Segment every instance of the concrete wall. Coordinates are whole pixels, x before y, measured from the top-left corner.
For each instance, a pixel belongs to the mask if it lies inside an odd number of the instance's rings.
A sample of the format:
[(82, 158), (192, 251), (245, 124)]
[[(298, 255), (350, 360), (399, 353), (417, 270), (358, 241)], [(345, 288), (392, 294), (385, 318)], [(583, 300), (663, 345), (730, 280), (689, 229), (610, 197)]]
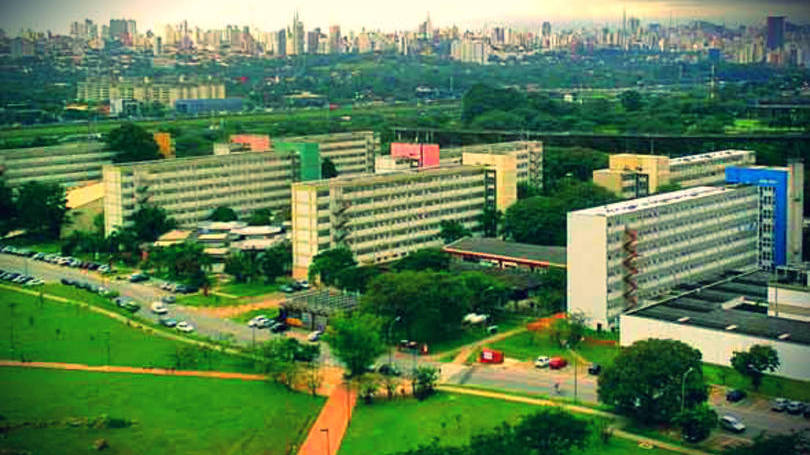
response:
[(567, 281), (567, 308), (569, 312), (583, 312), (587, 318), (590, 326), (595, 327), (600, 323), (604, 329), (608, 327), (607, 312), (607, 237), (606, 218), (601, 216), (594, 216), (573, 212), (567, 214), (567, 262), (568, 266)]
[(701, 351), (704, 362), (728, 366), (734, 351), (743, 351), (756, 344), (770, 345), (777, 351), (781, 364), (774, 374), (800, 380), (810, 380), (810, 346), (801, 344), (756, 337), (731, 331), (724, 331), (691, 326), (687, 323), (676, 323), (641, 317), (623, 313), (620, 318), (621, 332), (621, 346), (628, 346), (636, 341), (651, 338), (679, 340)]

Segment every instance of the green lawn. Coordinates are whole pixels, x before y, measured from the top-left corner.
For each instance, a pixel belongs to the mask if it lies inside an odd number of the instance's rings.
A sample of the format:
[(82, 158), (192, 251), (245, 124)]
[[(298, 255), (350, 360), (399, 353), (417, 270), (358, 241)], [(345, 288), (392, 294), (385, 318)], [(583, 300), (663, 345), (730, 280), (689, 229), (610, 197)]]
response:
[[(465, 345), (479, 341), (490, 336), (486, 331), (484, 326), (464, 328), (460, 333), (448, 340), (435, 343), (430, 346), (430, 354), (437, 354), (455, 350)], [(495, 324), (500, 332), (506, 332), (524, 326), (526, 323), (531, 322), (532, 318), (520, 315), (511, 314), (507, 314), (498, 321)]]
[(209, 296), (204, 296), (201, 292), (193, 294), (177, 297), (177, 304), (189, 306), (231, 306), (243, 303), (240, 299), (235, 299), (209, 293)]
[[(766, 375), (760, 388), (758, 393), (769, 396), (778, 397), (782, 397), (802, 401), (810, 401), (810, 382), (778, 377), (770, 375)], [(749, 379), (732, 368), (712, 364), (704, 363), (703, 368), (704, 376), (709, 383), (728, 386), (732, 388), (741, 389), (753, 392), (753, 388)]]
[[(129, 327), (123, 323), (75, 305), (55, 302), (45, 298), (41, 304), (38, 297), (0, 288), (0, 358), (45, 361), (57, 361), (98, 365), (106, 364), (132, 366), (174, 367), (174, 353), (188, 344), (148, 334), (142, 330)], [(187, 366), (193, 369), (208, 369), (252, 372), (254, 362), (212, 351), (205, 359)], [(109, 338), (109, 363), (107, 356)]]
[(514, 358), (520, 360), (525, 361), (533, 359), (540, 355), (549, 356), (560, 356), (566, 358), (569, 362), (572, 360), (568, 351), (562, 348), (551, 340), (547, 333), (543, 332), (523, 332), (488, 345), (492, 349), (502, 350), (506, 357)]
[[(340, 455), (390, 454), (412, 449), (431, 442), (435, 438), (439, 438), (444, 446), (462, 445), (468, 443), (471, 435), (490, 430), (505, 421), (516, 423), (521, 416), (533, 411), (537, 406), (488, 398), (444, 393), (439, 394), (424, 401), (406, 400), (390, 402), (380, 401), (371, 405), (357, 405), (350, 426), (341, 446)], [(668, 451), (641, 449), (634, 443), (614, 437), (607, 446), (595, 441), (585, 450), (574, 452), (575, 455), (590, 455), (605, 454), (612, 455), (635, 454), (657, 455), (668, 454)]]
[(576, 351), (584, 358), (591, 362), (606, 366), (612, 363), (614, 358), (619, 354), (620, 350), (618, 346), (605, 345), (582, 342), (577, 346)]
[(231, 283), (217, 288), (216, 291), (232, 295), (243, 297), (253, 297), (278, 292), (278, 284), (246, 283)]
[[(2, 368), (0, 372), (0, 413), (11, 426), (25, 422), (43, 422), (43, 427), (29, 426), (8, 431), (0, 446), (22, 453), (92, 453), (91, 444), (98, 439), (104, 438), (111, 447), (103, 453), (116, 454), (153, 454), (160, 453), (183, 454), (288, 454), (293, 445), (300, 444), (323, 403), (323, 399), (289, 391), (274, 383), (200, 378), (151, 376), (11, 368)], [(121, 428), (97, 428), (67, 426), (64, 422), (73, 418), (94, 418), (105, 414), (112, 418), (127, 419), (135, 422), (132, 426)]]

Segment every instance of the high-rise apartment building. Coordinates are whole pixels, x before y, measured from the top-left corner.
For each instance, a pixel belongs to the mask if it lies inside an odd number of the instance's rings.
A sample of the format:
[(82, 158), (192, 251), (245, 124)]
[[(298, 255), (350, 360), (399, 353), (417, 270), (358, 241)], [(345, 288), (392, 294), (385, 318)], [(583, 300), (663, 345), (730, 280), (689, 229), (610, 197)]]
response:
[(101, 142), (78, 142), (50, 146), (0, 150), (0, 173), (8, 186), (18, 186), (30, 181), (37, 181), (43, 183), (58, 183), (68, 187), (80, 185), (88, 181), (97, 180), (101, 178), (102, 165), (112, 162), (113, 151), (105, 150), (105, 144)]
[(766, 42), (767, 50), (780, 50), (784, 46), (785, 28), (785, 16), (769, 16), (767, 19), (767, 38)]
[(488, 64), (491, 47), (487, 41), (475, 39), (465, 38), (460, 40), (454, 40), (451, 44), (451, 58), (464, 63)]
[(299, 20), (298, 12), (295, 12), (292, 24), (287, 33), (287, 55), (302, 55), (305, 50), (305, 39), (306, 39), (303, 22)]
[(292, 196), (293, 277), (305, 279), (313, 258), (320, 252), (340, 246), (349, 247), (359, 264), (373, 264), (396, 260), (418, 249), (441, 246), (443, 240), (439, 237), (441, 221), (458, 221), (472, 231), (479, 231), (478, 218), (487, 206), (494, 206), (495, 181), (490, 170), (483, 167), (463, 166), (449, 166), (396, 173), (347, 177), (293, 184)]
[(342, 41), (341, 30), (339, 25), (331, 25), (329, 31), (329, 42), (328, 53), (332, 54), (342, 53)]
[(747, 150), (726, 150), (676, 158), (656, 155), (626, 154), (614, 154), (609, 156), (609, 168), (593, 171), (593, 182), (625, 198), (643, 197), (657, 192), (660, 186), (671, 183), (679, 185), (684, 188), (707, 185), (717, 185), (725, 183), (725, 168), (729, 166), (747, 166), (755, 163), (755, 152)]
[(756, 267), (758, 262), (759, 189), (753, 186), (698, 187), (567, 213), (567, 299), (569, 312), (583, 312), (592, 327), (615, 327), (622, 312), (645, 304), (683, 282), (697, 281), (718, 275), (729, 270)]
[(87, 101), (94, 101), (109, 102), (117, 99), (147, 102), (157, 102), (169, 106), (174, 106), (177, 100), (202, 99), (225, 99), (225, 86), (222, 82), (214, 81), (202, 81), (198, 82), (174, 80), (154, 81), (149, 79), (123, 78), (116, 79), (104, 78), (89, 78), (77, 83), (77, 99)]

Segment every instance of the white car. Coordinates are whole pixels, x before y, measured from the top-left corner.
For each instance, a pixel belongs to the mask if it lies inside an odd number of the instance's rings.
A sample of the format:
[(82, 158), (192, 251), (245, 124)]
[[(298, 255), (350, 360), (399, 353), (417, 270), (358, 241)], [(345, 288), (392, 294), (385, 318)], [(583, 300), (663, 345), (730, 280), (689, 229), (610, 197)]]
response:
[(549, 367), (550, 362), (550, 358), (546, 356), (538, 356), (535, 360), (533, 365), (537, 368), (544, 368)]
[(319, 341), (324, 332), (322, 331), (324, 330), (317, 330), (310, 333), (307, 338), (309, 342), (315, 342)]
[(185, 333), (189, 333), (194, 331), (194, 327), (189, 322), (185, 321), (180, 321), (176, 326), (177, 330)]
[(152, 303), (150, 308), (153, 313), (162, 315), (168, 313), (168, 309), (165, 304), (159, 301), (156, 301)]
[(257, 315), (248, 322), (248, 327), (252, 327), (261, 328), (265, 326), (265, 325), (269, 320), (266, 315)]
[(735, 433), (742, 433), (746, 430), (746, 426), (737, 418), (731, 415), (725, 415), (720, 418), (720, 426), (725, 429)]
[(38, 279), (34, 279), (25, 283), (24, 286), (32, 287), (35, 286), (43, 285), (44, 283), (42, 280)]

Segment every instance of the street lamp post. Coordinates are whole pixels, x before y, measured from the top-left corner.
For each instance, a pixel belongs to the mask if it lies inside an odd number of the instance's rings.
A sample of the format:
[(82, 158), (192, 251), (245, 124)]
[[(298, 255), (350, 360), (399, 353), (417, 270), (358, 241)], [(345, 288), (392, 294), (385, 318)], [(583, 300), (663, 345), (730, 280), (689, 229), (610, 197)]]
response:
[(681, 411), (683, 414), (683, 412), (685, 408), (685, 383), (688, 376), (694, 369), (693, 367), (689, 367), (689, 368), (684, 374), (682, 380), (682, 394)]
[(389, 355), (388, 363), (390, 368), (392, 361), (392, 331), (393, 325), (401, 320), (401, 316), (397, 316), (397, 317), (393, 319), (389, 325), (388, 329)]

